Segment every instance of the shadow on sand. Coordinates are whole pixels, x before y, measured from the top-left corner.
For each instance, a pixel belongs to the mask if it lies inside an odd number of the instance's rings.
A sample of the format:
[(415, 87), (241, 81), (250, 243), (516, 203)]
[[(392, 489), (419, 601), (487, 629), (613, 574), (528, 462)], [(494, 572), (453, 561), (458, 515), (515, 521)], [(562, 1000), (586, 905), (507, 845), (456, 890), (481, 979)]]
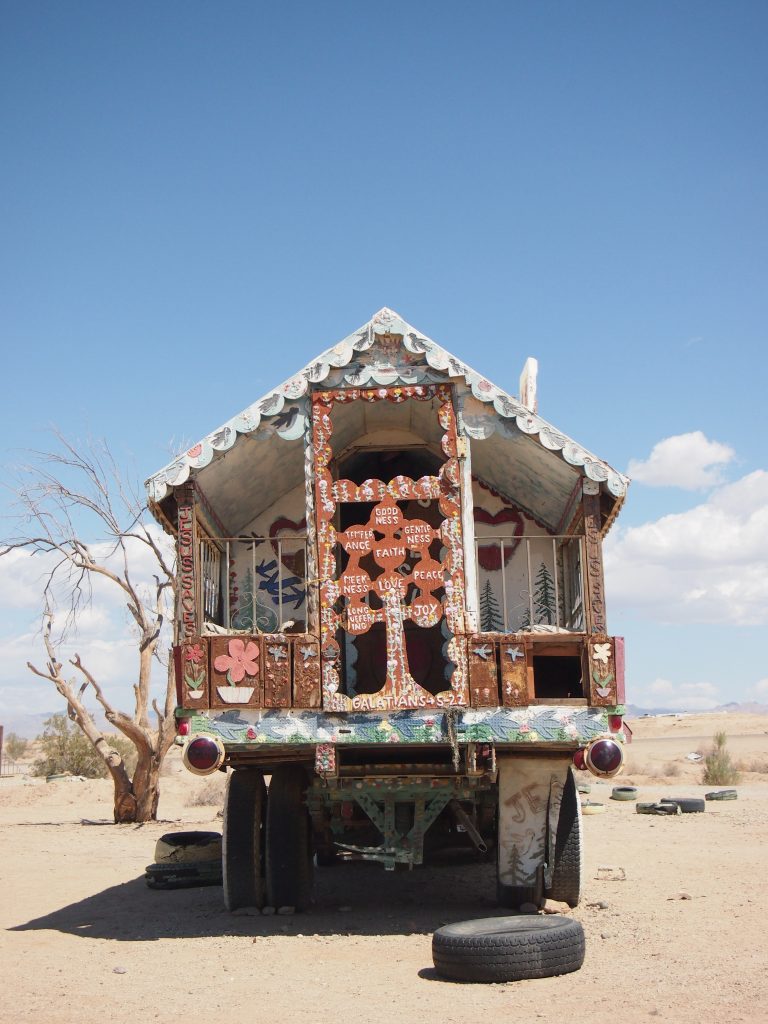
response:
[(127, 941), (147, 941), (177, 937), (188, 938), (221, 936), (316, 935), (387, 935), (428, 934), (444, 923), (503, 913), (495, 907), (495, 865), (455, 862), (419, 868), (409, 871), (385, 872), (379, 865), (367, 862), (348, 863), (316, 870), (316, 902), (310, 911), (294, 915), (263, 915), (250, 909), (229, 913), (224, 909), (221, 886), (213, 886), (173, 890), (151, 890), (141, 877), (109, 888), (43, 916), (11, 927), (10, 931), (53, 930), (83, 937)]

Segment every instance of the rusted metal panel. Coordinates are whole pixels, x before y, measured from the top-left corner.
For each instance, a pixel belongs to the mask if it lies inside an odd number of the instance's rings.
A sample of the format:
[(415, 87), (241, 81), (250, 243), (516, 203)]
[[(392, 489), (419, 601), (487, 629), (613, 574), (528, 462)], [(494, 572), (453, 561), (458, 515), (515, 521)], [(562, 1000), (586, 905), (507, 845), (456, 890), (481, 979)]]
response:
[(530, 643), (524, 638), (509, 636), (500, 640), (499, 647), (499, 655), (501, 682), (502, 704), (507, 707), (524, 706), (529, 704), (533, 695), (529, 690), (529, 678), (528, 669), (531, 658)]
[(181, 680), (180, 695), (180, 705), (185, 708), (205, 708), (210, 707), (208, 649), (206, 641), (199, 637), (194, 637), (180, 645), (180, 655), (179, 664)]
[(262, 639), (263, 663), (264, 707), (271, 708), (286, 708), (291, 706), (291, 643), (285, 635), (277, 635), (265, 635)]
[(499, 706), (497, 655), (497, 640), (486, 635), (469, 636), (467, 646), (468, 654), (470, 689), (470, 702), (473, 707)]
[(308, 635), (291, 637), (291, 642), (293, 658), (293, 706), (299, 708), (321, 708), (320, 649), (318, 639)]
[(262, 652), (258, 636), (210, 637), (210, 673), (211, 707), (219, 708), (233, 705), (255, 707), (262, 707)]
[(600, 528), (601, 522), (599, 484), (585, 479), (583, 499), (586, 553), (586, 593), (589, 631), (593, 634), (605, 635), (606, 631), (606, 621), (601, 533)]
[(618, 703), (617, 696), (616, 665), (613, 639), (605, 636), (596, 635), (588, 638), (585, 647), (585, 670), (588, 675), (589, 683), (589, 702), (591, 706), (614, 706)]

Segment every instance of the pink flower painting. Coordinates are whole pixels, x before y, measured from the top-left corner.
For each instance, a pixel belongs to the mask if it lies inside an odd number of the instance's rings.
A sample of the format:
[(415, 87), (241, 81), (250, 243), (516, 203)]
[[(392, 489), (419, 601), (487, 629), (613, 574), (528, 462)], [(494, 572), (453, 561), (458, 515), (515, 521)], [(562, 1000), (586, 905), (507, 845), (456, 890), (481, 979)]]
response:
[(259, 648), (257, 644), (252, 641), (245, 643), (242, 639), (234, 638), (228, 642), (228, 654), (217, 657), (214, 662), (215, 671), (227, 673), (227, 678), (231, 685), (237, 685), (247, 676), (255, 676), (258, 671)]

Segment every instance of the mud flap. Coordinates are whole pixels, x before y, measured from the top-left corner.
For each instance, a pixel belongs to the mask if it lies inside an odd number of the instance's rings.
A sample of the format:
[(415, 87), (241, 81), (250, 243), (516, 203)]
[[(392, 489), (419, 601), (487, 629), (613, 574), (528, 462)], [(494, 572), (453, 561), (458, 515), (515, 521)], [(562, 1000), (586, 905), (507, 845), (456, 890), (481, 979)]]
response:
[(498, 881), (500, 890), (529, 890), (532, 902), (540, 889), (551, 886), (555, 841), (564, 784), (571, 762), (563, 758), (513, 757), (498, 757)]

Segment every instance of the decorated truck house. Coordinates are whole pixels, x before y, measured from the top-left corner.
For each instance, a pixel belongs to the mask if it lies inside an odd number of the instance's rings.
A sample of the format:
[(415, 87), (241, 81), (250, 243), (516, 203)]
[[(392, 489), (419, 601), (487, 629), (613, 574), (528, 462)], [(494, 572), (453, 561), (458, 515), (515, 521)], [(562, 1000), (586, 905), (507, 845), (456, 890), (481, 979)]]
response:
[(177, 647), (178, 739), (191, 772), (230, 771), (224, 814), (224, 890), (226, 906), (306, 906), (311, 899), (313, 865), (355, 857), (414, 867), (440, 847), (465, 845), (483, 854), (497, 846), (499, 902), (509, 907), (551, 896), (575, 905), (580, 895), (581, 823), (572, 763), (610, 778), (623, 764), (623, 641), (607, 633), (601, 544), (625, 497), (628, 480), (536, 414), (535, 361), (528, 360), (517, 399), (384, 308), (364, 325), (148, 480), (150, 507), (178, 544)]

